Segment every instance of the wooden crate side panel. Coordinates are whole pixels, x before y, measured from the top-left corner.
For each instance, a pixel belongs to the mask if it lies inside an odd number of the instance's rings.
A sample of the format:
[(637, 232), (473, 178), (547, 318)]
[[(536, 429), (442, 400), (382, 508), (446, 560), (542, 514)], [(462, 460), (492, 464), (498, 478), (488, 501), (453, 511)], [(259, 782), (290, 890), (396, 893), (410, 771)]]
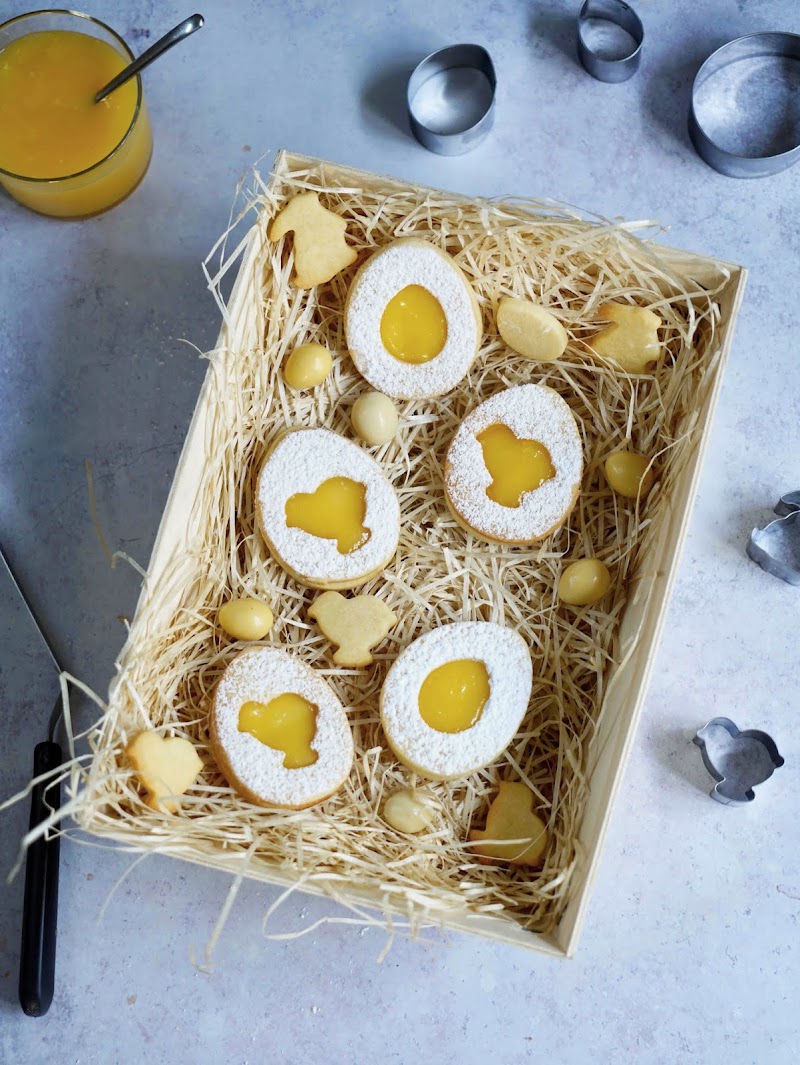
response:
[(720, 302), (724, 325), (720, 343), (720, 356), (714, 382), (699, 413), (694, 455), (674, 487), (673, 497), (662, 519), (662, 526), (656, 549), (623, 615), (620, 636), (623, 663), (610, 678), (603, 707), (603, 714), (587, 767), (591, 775), (591, 789), (579, 837), (582, 873), (576, 876), (575, 882), (582, 885), (570, 901), (559, 926), (557, 939), (567, 956), (574, 953), (600, 858), (616, 795), (620, 787), (643, 705), (691, 517), (713, 418), (732, 341), (734, 325), (746, 283), (746, 270), (732, 266), (732, 276)]
[[(573, 953), (607, 828), (612, 802), (620, 783), (653, 660), (652, 651), (658, 638), (689, 517), (689, 504), (694, 496), (700, 462), (730, 340), (731, 326), (741, 295), (744, 272), (738, 266), (659, 246), (657, 251), (666, 264), (711, 288), (730, 273), (733, 279), (722, 301), (726, 332), (715, 386), (706, 404), (697, 431), (701, 434), (697, 453), (676, 490), (679, 503), (665, 521), (656, 554), (660, 565), (647, 593), (631, 604), (630, 626), (643, 626), (634, 656), (610, 683), (596, 745), (592, 787), (580, 840), (581, 864), (574, 896), (556, 933), (547, 937), (528, 932), (504, 918), (480, 917), (455, 911), (446, 915), (446, 926), (557, 956)], [(214, 397), (223, 379), (215, 380), (215, 373), (226, 374), (226, 361), (223, 357), (220, 368), (209, 367), (189, 429), (150, 560), (149, 577), (136, 612), (139, 620), (149, 586), (154, 587), (177, 551), (186, 544), (190, 531), (189, 519), (209, 453)], [(223, 325), (218, 342), (219, 351), (242, 349), (260, 342), (251, 310), (260, 280), (254, 273), (264, 243), (262, 226), (254, 225), (229, 304), (229, 323)], [(281, 151), (277, 156), (270, 181), (272, 188), (290, 171), (323, 164), (328, 179), (381, 192), (409, 188), (406, 182)], [(388, 910), (402, 917), (405, 911), (373, 890), (351, 885), (337, 894), (354, 905)], [(247, 876), (287, 888), (296, 882), (294, 873), (255, 862)], [(177, 605), (177, 591), (174, 602), (167, 603), (148, 623), (155, 627), (167, 623)], [(212, 853), (195, 857), (182, 851), (174, 856), (225, 869)], [(322, 887), (307, 883), (302, 889), (314, 894), (326, 894)], [(140, 631), (135, 620), (128, 645), (134, 643)], [(431, 913), (432, 922), (442, 921), (442, 914)], [(453, 199), (469, 199), (442, 193)]]
[[(246, 878), (284, 889), (295, 888), (302, 893), (322, 898), (332, 898), (348, 907), (369, 911), (373, 917), (380, 919), (387, 914), (407, 922), (409, 918), (408, 906), (401, 904), (391, 895), (350, 882), (344, 885), (338, 882), (332, 888), (314, 880), (302, 880), (292, 870), (255, 861), (243, 867)], [(422, 928), (437, 928), (445, 932), (456, 931), (480, 936), (554, 957), (564, 957), (564, 952), (553, 937), (529, 932), (505, 918), (472, 914), (465, 910), (444, 908), (428, 908), (421, 902), (415, 906), (415, 919)], [(160, 855), (219, 870), (231, 876), (231, 866), (213, 850), (200, 852), (153, 843)], [(94, 835), (132, 847), (138, 852), (150, 845), (133, 832), (113, 832), (104, 828)]]

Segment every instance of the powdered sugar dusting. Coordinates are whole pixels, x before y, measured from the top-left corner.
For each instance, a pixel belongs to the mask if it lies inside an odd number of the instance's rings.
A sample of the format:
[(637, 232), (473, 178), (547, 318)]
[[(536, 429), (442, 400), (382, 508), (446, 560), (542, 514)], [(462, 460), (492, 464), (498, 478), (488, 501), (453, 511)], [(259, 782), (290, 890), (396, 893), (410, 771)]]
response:
[[(396, 494), (375, 459), (349, 440), (327, 429), (303, 429), (290, 432), (278, 442), (265, 463), (258, 480), (257, 495), (262, 530), (276, 556), (303, 579), (319, 582), (357, 581), (389, 562), (398, 546), (400, 513)], [(371, 534), (362, 546), (347, 554), (340, 553), (335, 540), (318, 537), (287, 525), (285, 510), (287, 500), (296, 493), (313, 493), (326, 479), (342, 476), (364, 484), (366, 489), (366, 510), (363, 524)]]
[[(349, 775), (353, 754), (353, 739), (344, 709), (326, 682), (300, 660), (277, 648), (255, 648), (238, 655), (228, 666), (218, 684), (212, 709), (213, 723), (217, 741), (223, 749), (238, 781), (265, 802), (286, 807), (300, 807), (332, 794)], [(284, 753), (264, 744), (249, 733), (238, 731), (238, 721), (241, 705), (250, 700), (265, 703), (286, 693), (297, 694), (317, 707), (316, 733), (310, 747), (318, 753), (318, 759), (312, 766), (287, 770), (283, 765)]]
[[(553, 390), (539, 385), (529, 384), (507, 389), (491, 397), (472, 411), (463, 421), (447, 451), (445, 483), (450, 503), (461, 518), (477, 531), (496, 539), (514, 542), (530, 542), (545, 535), (564, 518), (569, 511), (582, 476), (583, 463), (581, 438), (573, 415), (565, 401)], [(516, 508), (505, 507), (489, 498), (486, 491), (492, 479), (484, 461), (482, 449), (476, 436), (493, 424), (506, 424), (518, 438), (535, 439), (548, 448), (555, 471), (554, 477), (523, 496), (520, 506)]]
[[(345, 325), (348, 348), (357, 369), (373, 387), (395, 398), (404, 399), (442, 395), (453, 388), (467, 372), (477, 352), (481, 336), (472, 291), (459, 268), (449, 257), (434, 246), (416, 238), (401, 238), (373, 255), (364, 265), (354, 279), (347, 302)], [(433, 294), (441, 305), (447, 322), (447, 338), (440, 354), (426, 364), (408, 364), (392, 356), (384, 346), (380, 331), (381, 320), (386, 306), (396, 293), (410, 285), (420, 285)]]
[[(532, 686), (532, 665), (528, 646), (518, 632), (493, 622), (463, 622), (443, 626), (418, 638), (403, 651), (389, 671), (382, 691), (381, 706), (382, 723), (391, 747), (399, 757), (435, 778), (450, 779), (466, 776), (494, 760), (509, 744), (518, 730), (527, 708)], [(419, 689), (429, 673), (445, 663), (461, 659), (483, 660), (489, 675), (490, 696), (477, 723), (464, 731), (452, 734), (437, 731), (426, 724), (419, 711)]]

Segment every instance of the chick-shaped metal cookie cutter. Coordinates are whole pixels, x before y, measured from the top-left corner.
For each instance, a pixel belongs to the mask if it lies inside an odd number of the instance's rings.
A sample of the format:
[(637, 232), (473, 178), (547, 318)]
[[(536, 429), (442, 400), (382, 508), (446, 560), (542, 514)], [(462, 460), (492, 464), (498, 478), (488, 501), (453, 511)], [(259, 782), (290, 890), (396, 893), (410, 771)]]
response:
[(756, 796), (752, 788), (770, 778), (775, 770), (785, 764), (773, 740), (767, 733), (757, 730), (740, 731), (731, 719), (716, 716), (694, 735), (693, 741), (700, 749), (704, 763), (708, 771), (717, 782), (710, 792), (712, 798), (725, 805), (737, 805), (752, 802)]
[(782, 495), (774, 511), (780, 516), (762, 529), (757, 528), (752, 531), (747, 549), (748, 556), (767, 572), (793, 585), (800, 585), (800, 490)]

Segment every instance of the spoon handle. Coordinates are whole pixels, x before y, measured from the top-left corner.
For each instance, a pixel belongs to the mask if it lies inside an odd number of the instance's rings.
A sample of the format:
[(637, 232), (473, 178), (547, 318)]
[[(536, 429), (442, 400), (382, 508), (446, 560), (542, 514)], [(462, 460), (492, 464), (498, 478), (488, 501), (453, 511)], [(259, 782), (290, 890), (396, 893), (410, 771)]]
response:
[(194, 14), (176, 26), (152, 45), (99, 91), (95, 97), (95, 102), (98, 103), (142, 70), (170, 48), (201, 28), (205, 22), (201, 14)]

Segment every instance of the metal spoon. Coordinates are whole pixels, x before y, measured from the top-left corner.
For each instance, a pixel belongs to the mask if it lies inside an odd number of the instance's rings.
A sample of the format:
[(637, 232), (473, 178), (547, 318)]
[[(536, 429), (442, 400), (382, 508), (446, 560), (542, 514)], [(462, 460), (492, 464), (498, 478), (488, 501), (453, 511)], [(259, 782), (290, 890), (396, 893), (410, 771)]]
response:
[(138, 73), (166, 51), (202, 27), (204, 23), (203, 15), (194, 14), (176, 26), (152, 45), (136, 59), (126, 67), (99, 91), (94, 98), (97, 104)]

